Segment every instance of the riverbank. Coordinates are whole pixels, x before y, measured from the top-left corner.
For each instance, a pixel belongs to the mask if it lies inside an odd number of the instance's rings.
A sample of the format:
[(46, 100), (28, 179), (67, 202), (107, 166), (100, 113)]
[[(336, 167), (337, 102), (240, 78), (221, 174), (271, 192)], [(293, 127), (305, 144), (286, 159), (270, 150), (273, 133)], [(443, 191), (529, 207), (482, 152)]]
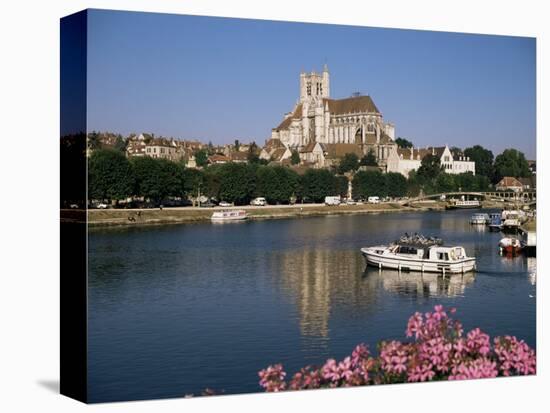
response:
[[(214, 211), (230, 208), (187, 208), (140, 209), (122, 209), (88, 210), (88, 224), (92, 227), (149, 225), (205, 222), (210, 221), (211, 216)], [(253, 207), (254, 206), (233, 207), (237, 209), (246, 209), (249, 219), (265, 219), (294, 218), (315, 216), (398, 212), (406, 212), (436, 210), (443, 210), (445, 206), (441, 203), (432, 203), (425, 205), (413, 207), (407, 207), (394, 203), (328, 206), (322, 204), (312, 204)]]
[[(403, 206), (398, 203), (328, 206), (321, 204), (310, 204), (265, 206), (261, 207), (251, 206), (233, 207), (237, 209), (245, 209), (252, 220), (265, 219), (294, 218), (330, 215), (350, 215), (376, 213), (409, 212), (441, 211), (445, 210), (445, 202), (430, 201), (416, 204), (412, 206)], [(213, 211), (230, 208), (208, 208), (186, 207), (184, 208), (142, 209), (88, 209), (88, 226), (95, 227), (133, 226), (176, 224), (185, 224), (203, 222), (209, 222)], [(61, 210), (61, 222), (84, 222), (84, 210)], [(483, 208), (498, 208), (497, 204), (483, 202)]]

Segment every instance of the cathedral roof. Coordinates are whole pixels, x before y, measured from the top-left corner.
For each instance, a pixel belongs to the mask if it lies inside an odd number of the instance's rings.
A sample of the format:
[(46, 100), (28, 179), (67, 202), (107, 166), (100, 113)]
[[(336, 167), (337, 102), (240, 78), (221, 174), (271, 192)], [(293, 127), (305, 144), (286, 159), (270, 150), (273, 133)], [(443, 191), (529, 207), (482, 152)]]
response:
[(276, 131), (288, 129), (293, 119), (301, 119), (302, 117), (302, 105), (301, 103), (296, 106), (296, 107), (293, 113), (289, 116), (284, 119), (275, 129)]
[(329, 113), (337, 115), (341, 114), (356, 113), (380, 113), (370, 96), (365, 95), (363, 96), (359, 96), (341, 99), (324, 99), (324, 102), (328, 102), (329, 108)]
[(345, 154), (352, 153), (356, 154), (358, 157), (362, 157), (363, 153), (361, 148), (358, 144), (348, 143), (338, 143), (334, 144), (324, 144), (327, 153), (327, 157), (332, 158), (342, 158)]

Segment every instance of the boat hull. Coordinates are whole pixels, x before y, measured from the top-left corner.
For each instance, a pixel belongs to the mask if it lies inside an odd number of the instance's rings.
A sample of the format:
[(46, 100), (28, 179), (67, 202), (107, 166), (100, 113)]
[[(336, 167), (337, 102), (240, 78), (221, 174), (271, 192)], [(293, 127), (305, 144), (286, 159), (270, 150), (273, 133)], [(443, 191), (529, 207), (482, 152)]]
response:
[(437, 261), (388, 255), (389, 254), (379, 254), (367, 248), (362, 248), (361, 252), (365, 259), (367, 265), (376, 267), (380, 269), (394, 269), (400, 271), (408, 271), (425, 272), (446, 274), (455, 273), (464, 273), (476, 270), (475, 258), (468, 258), (452, 261)]

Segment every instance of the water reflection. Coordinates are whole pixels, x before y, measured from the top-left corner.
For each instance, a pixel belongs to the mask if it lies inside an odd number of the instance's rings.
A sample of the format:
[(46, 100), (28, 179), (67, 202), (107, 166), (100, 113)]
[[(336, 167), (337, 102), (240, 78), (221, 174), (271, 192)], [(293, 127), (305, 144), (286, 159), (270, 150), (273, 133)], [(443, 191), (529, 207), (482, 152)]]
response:
[(457, 274), (447, 275), (443, 278), (440, 274), (430, 273), (413, 273), (400, 272), (392, 270), (380, 270), (368, 267), (364, 274), (368, 277), (379, 280), (384, 290), (404, 296), (410, 296), (416, 298), (422, 297), (426, 298), (463, 296), (466, 288), (475, 281), (475, 273)]

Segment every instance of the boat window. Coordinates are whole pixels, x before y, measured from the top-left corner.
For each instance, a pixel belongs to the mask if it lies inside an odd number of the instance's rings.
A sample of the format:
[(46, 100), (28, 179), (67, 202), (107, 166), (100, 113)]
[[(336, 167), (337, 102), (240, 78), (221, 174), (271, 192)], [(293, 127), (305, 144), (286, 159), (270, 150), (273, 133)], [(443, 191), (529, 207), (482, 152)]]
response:
[(412, 254), (416, 255), (417, 253), (417, 248), (408, 246), (400, 246), (397, 252), (403, 254)]
[(438, 251), (437, 256), (439, 260), (443, 260), (448, 261), (449, 259), (449, 254), (446, 252), (439, 252)]

